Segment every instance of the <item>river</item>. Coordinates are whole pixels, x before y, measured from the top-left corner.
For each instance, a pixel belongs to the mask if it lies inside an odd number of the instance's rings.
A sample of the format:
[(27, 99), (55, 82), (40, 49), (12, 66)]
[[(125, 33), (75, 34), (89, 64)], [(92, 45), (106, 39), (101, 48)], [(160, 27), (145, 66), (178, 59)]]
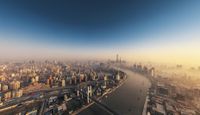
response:
[[(123, 71), (127, 74), (127, 79), (122, 86), (121, 86), (113, 92), (110, 94), (109, 94), (107, 98), (105, 96), (102, 100), (101, 103), (105, 104), (106, 105), (111, 109), (116, 112), (120, 115), (141, 115), (142, 113), (145, 100), (147, 93), (147, 91), (151, 84), (150, 83), (148, 79), (142, 75), (136, 73), (132, 71), (125, 69), (120, 69)], [(79, 115), (109, 115), (108, 113), (95, 104), (93, 104), (93, 105), (84, 110), (79, 113)]]

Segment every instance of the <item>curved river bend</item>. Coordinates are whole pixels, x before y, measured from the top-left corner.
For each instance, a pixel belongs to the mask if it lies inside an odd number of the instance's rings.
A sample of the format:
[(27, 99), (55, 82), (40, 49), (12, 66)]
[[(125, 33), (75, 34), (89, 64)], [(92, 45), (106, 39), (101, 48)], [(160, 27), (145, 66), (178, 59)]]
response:
[[(106, 104), (109, 108), (116, 112), (120, 115), (141, 115), (143, 110), (143, 108), (147, 93), (148, 89), (150, 86), (151, 85), (148, 79), (141, 75), (133, 72), (130, 70), (124, 69), (120, 69), (128, 75), (127, 79), (121, 87), (120, 85), (120, 87), (110, 94), (109, 94), (107, 98), (104, 97), (102, 100), (102, 103)], [(79, 113), (79, 115), (109, 115), (108, 113), (99, 107), (95, 104), (93, 104), (93, 105)]]

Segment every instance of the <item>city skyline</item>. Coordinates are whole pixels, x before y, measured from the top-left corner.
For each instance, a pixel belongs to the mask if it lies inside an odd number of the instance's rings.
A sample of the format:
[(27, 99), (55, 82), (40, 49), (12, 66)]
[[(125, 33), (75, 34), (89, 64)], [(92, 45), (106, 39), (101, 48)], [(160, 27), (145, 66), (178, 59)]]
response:
[(120, 54), (123, 59), (130, 61), (138, 60), (139, 61), (151, 61), (162, 62), (179, 63), (195, 65), (199, 65), (200, 54), (198, 51), (200, 47), (198, 43), (200, 42), (199, 28), (200, 26), (199, 1), (159, 1), (155, 0), (154, 2), (146, 1), (141, 2), (137, 1), (125, 2), (101, 1), (97, 2), (87, 1), (83, 2), (79, 1), (75, 2), (67, 1), (56, 4), (52, 1), (47, 2), (31, 1), (30, 3), (25, 1), (19, 3), (17, 2), (6, 2), (1, 1), (0, 14), (0, 50), (1, 54), (0, 58), (9, 59), (14, 59), (19, 58), (23, 59), (36, 58), (72, 58), (77, 57), (87, 59), (114, 59), (115, 54)]
[(200, 1), (196, 0), (91, 0), (5, 0), (0, 2), (0, 114), (5, 115), (200, 115), (200, 33)]

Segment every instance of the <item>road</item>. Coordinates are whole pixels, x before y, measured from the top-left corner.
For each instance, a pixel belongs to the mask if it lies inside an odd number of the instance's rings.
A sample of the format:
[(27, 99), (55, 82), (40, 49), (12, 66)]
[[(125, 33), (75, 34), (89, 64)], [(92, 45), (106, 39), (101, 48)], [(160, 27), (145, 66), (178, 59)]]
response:
[[(29, 94), (33, 93), (41, 95), (42, 93), (43, 95), (43, 93), (48, 95), (52, 93), (52, 92), (55, 93), (55, 92), (52, 91), (59, 91), (63, 92), (65, 90), (75, 89), (76, 88), (85, 86), (95, 84), (98, 82), (99, 83), (105, 82), (102, 80), (100, 81), (89, 81), (82, 83), (78, 85), (72, 85), (64, 87), (60, 87), (50, 88), (40, 90), (40, 89), (36, 91), (29, 92)], [(11, 106), (17, 105), (22, 103), (23, 102), (33, 100), (32, 96), (27, 94), (28, 95), (25, 95), (21, 97), (5, 103), (4, 104), (3, 106), (0, 106), (0, 115), (1, 113), (1, 112), (5, 110), (5, 108), (9, 108)], [(56, 94), (52, 94), (54, 95)], [(57, 93), (56, 95), (58, 95)]]
[[(64, 87), (58, 87), (45, 89), (32, 92), (30, 93), (35, 93), (35, 95), (40, 94), (36, 97), (35, 97), (31, 95), (26, 95), (9, 102), (6, 103), (2, 106), (0, 106), (0, 115), (2, 114), (6, 114), (15, 113), (21, 111), (28, 106), (26, 105), (28, 104), (22, 104), (29, 101), (33, 101), (30, 105), (30, 106), (32, 105), (36, 105), (32, 103), (36, 103), (36, 104), (43, 101), (43, 100), (47, 99), (52, 96), (55, 96), (62, 95), (67, 92), (69, 92), (70, 89), (80, 88), (81, 87), (94, 84), (99, 83), (105, 82), (102, 80), (98, 81), (89, 81), (82, 83), (78, 85), (72, 85)], [(40, 96), (43, 95), (43, 96), (41, 99)], [(21, 104), (23, 105), (20, 105)], [(21, 106), (18, 106), (19, 105)]]
[[(127, 74), (128, 77), (124, 84), (116, 90), (110, 94), (109, 94), (107, 98), (103, 98), (102, 101), (102, 103), (106, 105), (111, 109), (116, 112), (120, 115), (141, 115), (142, 113), (143, 108), (145, 100), (147, 93), (147, 91), (151, 84), (150, 83), (148, 79), (141, 75), (133, 72), (129, 70), (125, 69), (120, 69), (123, 71)], [(79, 113), (79, 115), (109, 115), (108, 113), (96, 105), (94, 103), (93, 105)]]

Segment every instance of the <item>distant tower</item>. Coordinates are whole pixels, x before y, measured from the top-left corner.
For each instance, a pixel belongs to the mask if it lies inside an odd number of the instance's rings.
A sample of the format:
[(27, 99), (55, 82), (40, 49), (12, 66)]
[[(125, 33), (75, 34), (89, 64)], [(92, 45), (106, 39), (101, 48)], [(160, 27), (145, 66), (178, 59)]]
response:
[(119, 55), (117, 53), (116, 57), (116, 61), (118, 64), (119, 60)]
[(150, 70), (150, 73), (151, 77), (155, 77), (155, 68), (153, 66)]

